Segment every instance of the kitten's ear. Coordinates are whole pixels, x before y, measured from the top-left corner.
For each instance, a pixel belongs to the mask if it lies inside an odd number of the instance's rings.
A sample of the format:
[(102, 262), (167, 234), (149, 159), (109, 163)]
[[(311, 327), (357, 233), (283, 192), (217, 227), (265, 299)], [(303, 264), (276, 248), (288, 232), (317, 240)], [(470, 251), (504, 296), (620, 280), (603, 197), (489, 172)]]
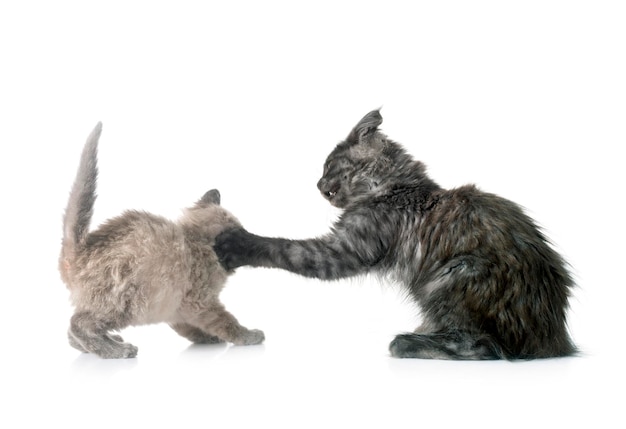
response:
[(380, 113), (380, 109), (378, 109), (370, 112), (363, 117), (353, 129), (348, 139), (352, 139), (358, 143), (363, 141), (374, 133), (382, 123), (383, 119)]
[(201, 199), (202, 202), (210, 204), (215, 204), (220, 205), (221, 201), (221, 197), (219, 192), (217, 189), (213, 189), (205, 193)]

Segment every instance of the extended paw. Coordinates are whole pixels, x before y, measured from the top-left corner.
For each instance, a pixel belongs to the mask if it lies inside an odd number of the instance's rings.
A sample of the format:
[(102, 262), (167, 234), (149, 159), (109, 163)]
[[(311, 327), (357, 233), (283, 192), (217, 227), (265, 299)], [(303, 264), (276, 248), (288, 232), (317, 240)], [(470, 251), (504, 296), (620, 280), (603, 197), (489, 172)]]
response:
[(222, 266), (227, 270), (232, 270), (236, 268), (247, 264), (247, 254), (249, 254), (251, 248), (250, 235), (246, 230), (239, 228), (226, 230), (216, 237), (214, 246), (214, 250)]
[(241, 345), (254, 345), (261, 344), (265, 340), (265, 336), (263, 331), (256, 329), (252, 329), (246, 331), (240, 338), (236, 344)]

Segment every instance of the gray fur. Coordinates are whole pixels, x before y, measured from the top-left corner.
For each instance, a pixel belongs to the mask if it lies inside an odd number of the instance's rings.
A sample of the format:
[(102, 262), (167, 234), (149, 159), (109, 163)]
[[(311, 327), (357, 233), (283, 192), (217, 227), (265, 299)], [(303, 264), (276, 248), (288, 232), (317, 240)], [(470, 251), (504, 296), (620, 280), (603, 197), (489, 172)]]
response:
[(391, 355), (397, 357), (456, 359), (529, 359), (572, 355), (577, 351), (567, 332), (566, 315), (569, 294), (574, 283), (561, 256), (554, 251), (541, 231), (519, 206), (512, 202), (469, 185), (449, 190), (444, 189), (427, 176), (424, 164), (414, 159), (397, 143), (389, 139), (376, 128), (382, 123), (380, 112), (374, 111), (367, 114), (327, 158), (318, 187), (323, 196), (344, 212), (328, 234), (309, 240), (293, 240), (257, 236), (239, 228), (227, 230), (216, 238), (215, 250), (227, 270), (244, 265), (282, 268), (305, 276), (330, 280), (370, 273), (392, 278), (403, 286), (420, 308), (424, 323), (412, 333), (398, 335), (390, 345)]
[(59, 263), (60, 275), (70, 291), (75, 311), (72, 317), (68, 334), (70, 344), (80, 351), (93, 353), (104, 358), (129, 358), (137, 356), (137, 346), (123, 342), (120, 336), (113, 333), (129, 326), (164, 322), (169, 324), (177, 333), (195, 343), (215, 343), (225, 341), (241, 345), (262, 343), (265, 334), (259, 330), (250, 330), (240, 325), (219, 300), (219, 294), (226, 282), (227, 273), (218, 262), (212, 247), (215, 237), (225, 229), (241, 226), (236, 218), (220, 206), (220, 193), (216, 190), (210, 190), (191, 207), (185, 209), (177, 223), (146, 212), (129, 211), (107, 221), (90, 233), (89, 228), (96, 196), (97, 164), (97, 148), (102, 126), (99, 122), (86, 142), (64, 217), (62, 249)]

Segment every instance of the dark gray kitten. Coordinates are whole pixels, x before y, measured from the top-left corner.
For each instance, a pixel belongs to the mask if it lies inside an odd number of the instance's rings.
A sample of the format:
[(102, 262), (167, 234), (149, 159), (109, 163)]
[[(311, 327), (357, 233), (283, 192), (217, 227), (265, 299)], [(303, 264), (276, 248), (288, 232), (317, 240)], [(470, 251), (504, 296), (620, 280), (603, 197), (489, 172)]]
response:
[(573, 355), (576, 351), (565, 326), (568, 299), (573, 283), (564, 261), (551, 247), (533, 221), (514, 203), (471, 186), (448, 190), (442, 188), (427, 176), (424, 164), (415, 160), (397, 143), (390, 140), (377, 129), (383, 119), (378, 111), (371, 111), (355, 126), (345, 141), (338, 144), (328, 157), (318, 187), (331, 204), (345, 210), (330, 232), (319, 238), (305, 240), (259, 237), (239, 228), (228, 229), (217, 237), (215, 249), (223, 265), (229, 270), (245, 265), (282, 268), (305, 276), (323, 279), (337, 279), (367, 273), (375, 273), (391, 277), (402, 284), (422, 310), (423, 322), (414, 332), (397, 336), (390, 344), (391, 356), (405, 358), (470, 359), (529, 359)]
[(225, 229), (241, 226), (236, 218), (220, 206), (220, 193), (216, 190), (209, 191), (193, 206), (186, 209), (177, 223), (145, 212), (129, 211), (106, 222), (93, 232), (88, 232), (96, 196), (97, 164), (97, 147), (102, 126), (98, 124), (87, 140), (65, 214), (63, 240), (59, 266), (62, 278), (70, 291), (75, 310), (68, 333), (70, 344), (80, 351), (93, 353), (104, 358), (129, 358), (137, 355), (137, 346), (123, 342), (122, 337), (111, 333), (129, 326), (166, 322), (180, 335), (196, 343), (214, 343), (226, 341), (238, 344), (258, 344), (264, 340), (263, 331), (249, 330), (239, 324), (233, 315), (226, 311), (218, 296), (226, 281), (227, 273), (219, 263), (212, 247), (215, 236)]

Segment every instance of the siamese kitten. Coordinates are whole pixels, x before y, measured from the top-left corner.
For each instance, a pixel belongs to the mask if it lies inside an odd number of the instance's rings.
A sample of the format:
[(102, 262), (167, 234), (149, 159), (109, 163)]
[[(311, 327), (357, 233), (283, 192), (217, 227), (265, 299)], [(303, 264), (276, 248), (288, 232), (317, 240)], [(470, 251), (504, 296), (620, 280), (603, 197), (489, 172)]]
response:
[(138, 211), (129, 211), (107, 221), (94, 231), (89, 232), (96, 194), (97, 166), (97, 147), (102, 127), (99, 122), (86, 142), (64, 217), (62, 246), (59, 266), (62, 279), (70, 291), (75, 310), (68, 333), (70, 344), (78, 350), (95, 354), (103, 358), (131, 358), (136, 356), (138, 348), (113, 333), (129, 326), (164, 322), (169, 324), (177, 333), (195, 343), (231, 342), (235, 344), (259, 344), (265, 339), (261, 330), (250, 330), (240, 325), (219, 300), (219, 294), (227, 280), (227, 273), (219, 263), (212, 247), (215, 236), (225, 229), (239, 226), (238, 220), (220, 205), (220, 193), (216, 190), (210, 190), (191, 207), (187, 208), (176, 224), (160, 216)]
[(390, 344), (391, 356), (402, 358), (467, 359), (531, 359), (573, 355), (576, 351), (566, 328), (566, 312), (573, 281), (561, 256), (555, 252), (534, 222), (517, 204), (469, 185), (449, 190), (441, 187), (427, 175), (425, 165), (411, 157), (401, 145), (391, 140), (377, 129), (383, 121), (379, 111), (372, 111), (362, 118), (349, 134), (329, 155), (324, 165), (323, 174), (317, 185), (322, 195), (333, 205), (344, 210), (339, 219), (325, 236), (303, 240), (263, 237), (252, 234), (240, 227), (228, 228), (216, 238), (215, 251), (227, 271), (243, 265), (280, 268), (305, 276), (328, 280), (373, 273), (392, 278), (401, 283), (420, 309), (423, 322), (414, 332), (398, 335)]

